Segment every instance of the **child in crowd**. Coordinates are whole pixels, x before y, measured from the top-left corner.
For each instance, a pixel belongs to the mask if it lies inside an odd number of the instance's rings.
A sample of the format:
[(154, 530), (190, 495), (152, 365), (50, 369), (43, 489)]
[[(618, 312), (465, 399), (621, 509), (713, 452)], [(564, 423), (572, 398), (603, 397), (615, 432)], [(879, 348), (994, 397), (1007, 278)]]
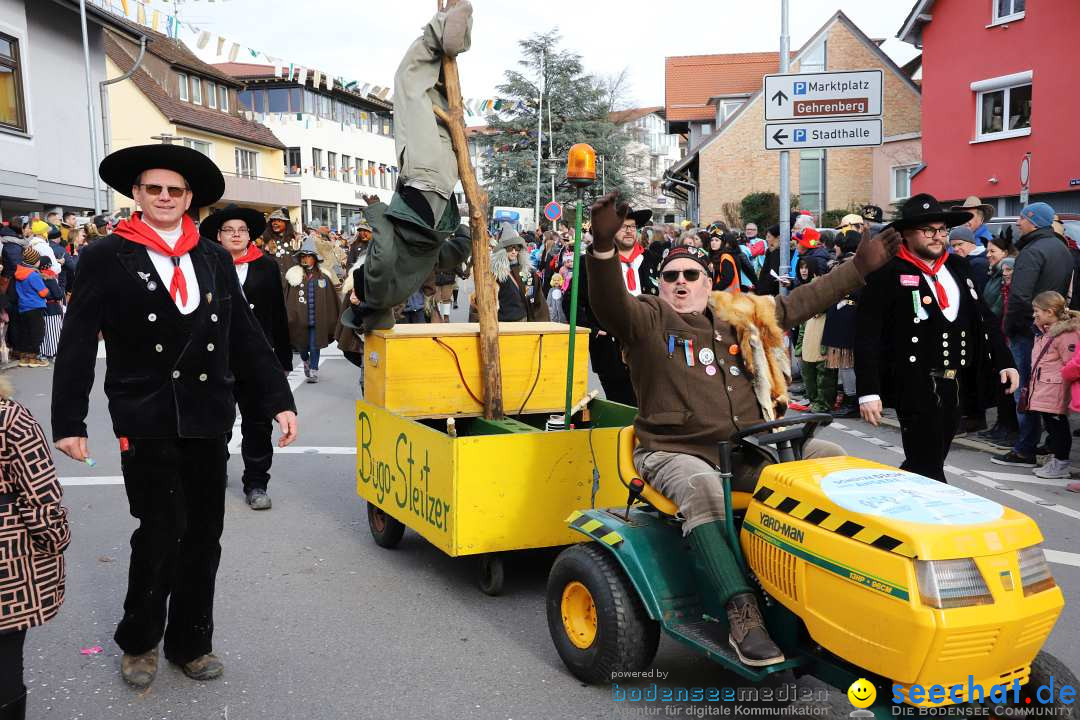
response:
[[(814, 413), (831, 413), (835, 402), (838, 379), (838, 369), (826, 367), (826, 348), (821, 344), (827, 316), (826, 312), (808, 319), (802, 327), (801, 346), (802, 375), (807, 397), (810, 402), (809, 410)], [(810, 258), (800, 258), (797, 268), (797, 274), (801, 285), (813, 282), (817, 276)]]
[(1048, 290), (1036, 296), (1032, 302), (1034, 323), (1038, 332), (1032, 352), (1031, 372), (1028, 390), (1028, 410), (1040, 414), (1047, 433), (1047, 446), (1054, 455), (1043, 466), (1033, 471), (1036, 476), (1049, 479), (1068, 479), (1070, 475), (1070, 456), (1072, 437), (1067, 413), (1072, 403), (1071, 382), (1066, 379), (1065, 368), (1073, 364), (1069, 374), (1076, 373), (1075, 377), (1080, 378), (1080, 366), (1074, 363), (1077, 348), (1080, 343), (1080, 312), (1069, 310), (1062, 294)]
[(49, 362), (39, 358), (39, 351), (44, 335), (44, 312), (49, 291), (37, 269), (40, 258), (39, 253), (32, 247), (23, 248), (21, 264), (15, 269), (15, 275), (19, 317), (17, 327), (18, 332), (14, 348), (20, 367), (49, 367)]
[(39, 264), (39, 270), (48, 293), (45, 298), (46, 304), (43, 312), (44, 328), (44, 333), (39, 352), (41, 357), (50, 361), (54, 359), (57, 351), (63, 318), (63, 303), (65, 295), (61, 287), (56, 269), (50, 258), (42, 255)]
[(550, 284), (551, 290), (548, 295), (547, 302), (549, 311), (550, 319), (553, 322), (568, 324), (568, 320), (562, 308), (562, 302), (564, 282), (562, 275), (556, 274), (551, 277)]
[(318, 383), (320, 350), (335, 340), (335, 332), (340, 313), (337, 295), (330, 272), (322, 266), (323, 257), (318, 253), (313, 238), (305, 239), (296, 256), (298, 264), (285, 273), (286, 312), (288, 319), (290, 342), (299, 352), (308, 383)]

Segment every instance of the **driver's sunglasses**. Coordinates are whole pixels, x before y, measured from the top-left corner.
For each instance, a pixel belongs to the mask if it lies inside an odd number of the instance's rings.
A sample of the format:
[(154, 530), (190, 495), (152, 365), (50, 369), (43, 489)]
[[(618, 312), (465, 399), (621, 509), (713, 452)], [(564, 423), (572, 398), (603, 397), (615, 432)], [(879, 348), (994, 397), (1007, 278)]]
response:
[(168, 186), (160, 184), (139, 184), (139, 187), (143, 188), (149, 195), (160, 196), (165, 190), (171, 198), (178, 199), (184, 196), (188, 189), (187, 187)]
[(676, 282), (681, 274), (687, 282), (695, 282), (702, 276), (702, 271), (695, 269), (687, 269), (685, 270), (672, 270), (664, 271), (660, 274), (664, 282), (671, 283)]

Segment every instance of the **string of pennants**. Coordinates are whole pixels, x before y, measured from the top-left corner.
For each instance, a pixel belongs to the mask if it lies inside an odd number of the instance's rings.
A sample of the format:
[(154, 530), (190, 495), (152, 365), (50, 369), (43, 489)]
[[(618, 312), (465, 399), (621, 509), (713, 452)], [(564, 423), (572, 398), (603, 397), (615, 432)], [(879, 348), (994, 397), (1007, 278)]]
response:
[[(310, 75), (313, 89), (325, 85), (327, 90), (333, 90), (335, 86), (357, 93), (363, 97), (371, 95), (387, 102), (392, 101), (391, 88), (353, 80), (321, 70), (286, 61), (256, 49), (247, 47), (182, 20), (171, 12), (154, 8), (149, 0), (89, 0), (92, 4), (175, 39), (179, 39), (181, 30), (185, 28), (196, 36), (195, 46), (202, 51), (213, 46), (217, 58), (226, 57), (228, 62), (237, 62), (242, 57), (246, 63), (263, 59), (274, 66), (276, 76), (305, 86)], [(477, 99), (463, 99), (464, 112), (471, 117), (482, 117), (491, 112), (504, 112), (525, 110), (525, 101), (495, 98)], [(229, 0), (195, 0), (208, 3), (225, 2)], [(170, 0), (157, 0), (170, 6)]]

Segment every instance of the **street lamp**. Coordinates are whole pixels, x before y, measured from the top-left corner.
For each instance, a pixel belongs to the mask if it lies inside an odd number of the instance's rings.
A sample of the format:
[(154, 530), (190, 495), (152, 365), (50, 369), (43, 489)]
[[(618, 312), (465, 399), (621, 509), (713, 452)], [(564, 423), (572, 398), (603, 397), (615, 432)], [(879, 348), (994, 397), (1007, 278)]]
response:
[(596, 152), (588, 143), (579, 143), (572, 146), (568, 152), (567, 171), (567, 181), (577, 189), (574, 251), (573, 256), (573, 275), (571, 283), (570, 323), (570, 331), (568, 347), (568, 363), (564, 423), (564, 428), (569, 429), (571, 420), (570, 416), (573, 400), (573, 375), (575, 351), (577, 311), (580, 273), (580, 259), (582, 231), (583, 196), (585, 188), (594, 183), (596, 179)]

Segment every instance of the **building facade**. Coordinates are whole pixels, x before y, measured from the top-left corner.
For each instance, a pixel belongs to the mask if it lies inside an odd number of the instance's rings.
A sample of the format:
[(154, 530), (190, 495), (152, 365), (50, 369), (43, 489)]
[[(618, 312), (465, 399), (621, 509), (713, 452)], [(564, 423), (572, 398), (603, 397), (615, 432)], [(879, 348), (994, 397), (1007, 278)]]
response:
[[(1018, 215), (1022, 191), (1021, 166), (1027, 158), (1029, 200), (1044, 200), (1061, 212), (1080, 212), (1080, 147), (1075, 140), (1076, 68), (1071, 41), (1080, 25), (1080, 3), (1070, 1), (980, 0), (919, 0), (912, 8), (897, 37), (922, 49), (922, 94), (935, 119), (922, 133), (923, 168), (912, 178), (913, 191), (930, 193), (942, 199), (960, 200), (972, 194), (996, 206), (998, 215)], [(962, 38), (962, 51), (958, 51), (957, 39)]]
[(312, 226), (324, 226), (350, 233), (361, 217), (364, 195), (376, 195), (388, 203), (393, 194), (398, 172), (393, 133), (392, 103), (376, 96), (334, 86), (332, 90), (300, 78), (277, 77), (273, 66), (233, 63), (215, 66), (246, 85), (238, 96), (238, 104), (249, 116), (267, 125), (284, 142), (283, 171), (286, 177), (299, 183), (303, 223)]
[[(915, 140), (920, 135), (920, 93), (918, 85), (840, 11), (826, 22), (791, 59), (789, 73), (869, 69), (882, 69), (884, 85), (882, 110), (884, 146), (874, 147), (801, 150), (791, 152), (790, 189), (799, 199), (799, 207), (813, 213), (820, 221), (823, 211), (853, 209), (869, 202), (888, 210), (890, 204), (907, 196), (907, 176), (919, 161)], [(760, 53), (750, 53), (751, 61), (743, 62), (735, 56), (719, 56), (732, 66), (739, 82), (699, 83), (695, 91), (700, 104), (711, 106), (711, 132), (688, 150), (687, 156), (668, 172), (668, 193), (688, 198), (690, 216), (700, 222), (722, 219), (730, 223), (740, 222), (737, 209), (742, 198), (753, 192), (779, 192), (779, 153), (764, 150), (764, 100), (761, 90), (764, 75), (779, 71), (779, 53), (772, 53), (773, 62), (768, 66), (760, 61)], [(669, 65), (668, 83), (691, 83), (694, 74), (673, 74)], [(691, 105), (687, 94), (673, 93), (669, 86), (667, 96), (681, 98), (681, 105)], [(875, 181), (878, 176), (890, 178), (895, 175), (901, 181), (897, 184)], [(669, 108), (669, 126), (674, 126)], [(685, 124), (704, 121), (682, 120)]]
[(662, 107), (648, 107), (612, 112), (610, 118), (630, 139), (625, 148), (626, 159), (625, 174), (626, 180), (634, 190), (629, 202), (636, 208), (651, 208), (655, 222), (677, 222), (683, 219), (686, 205), (662, 193), (664, 174), (681, 159), (679, 136), (668, 131)]
[[(225, 177), (226, 190), (217, 207), (235, 203), (268, 212), (285, 207), (293, 217), (299, 215), (300, 189), (298, 184), (286, 178), (283, 169), (285, 147), (269, 128), (241, 115), (237, 96), (244, 85), (200, 60), (182, 42), (143, 28), (151, 40), (143, 57), (139, 61), (139, 45), (111, 31), (105, 38), (108, 77), (117, 78), (131, 71), (131, 77), (109, 86), (108, 136), (111, 150), (165, 140), (193, 148), (213, 159)], [(130, 211), (135, 203), (130, 199), (113, 191), (112, 208)]]
[[(104, 190), (95, 204), (93, 188), (96, 171), (91, 158), (92, 139), (86, 108), (87, 98), (81, 28), (77, 2), (45, 0), (0, 0), (0, 212), (5, 220), (14, 215), (43, 213), (58, 206), (78, 212), (105, 206)], [(103, 41), (106, 26), (136, 42), (142, 30), (116, 21), (110, 13), (88, 6), (88, 43), (98, 159), (103, 155), (102, 111), (97, 87), (107, 77)]]

